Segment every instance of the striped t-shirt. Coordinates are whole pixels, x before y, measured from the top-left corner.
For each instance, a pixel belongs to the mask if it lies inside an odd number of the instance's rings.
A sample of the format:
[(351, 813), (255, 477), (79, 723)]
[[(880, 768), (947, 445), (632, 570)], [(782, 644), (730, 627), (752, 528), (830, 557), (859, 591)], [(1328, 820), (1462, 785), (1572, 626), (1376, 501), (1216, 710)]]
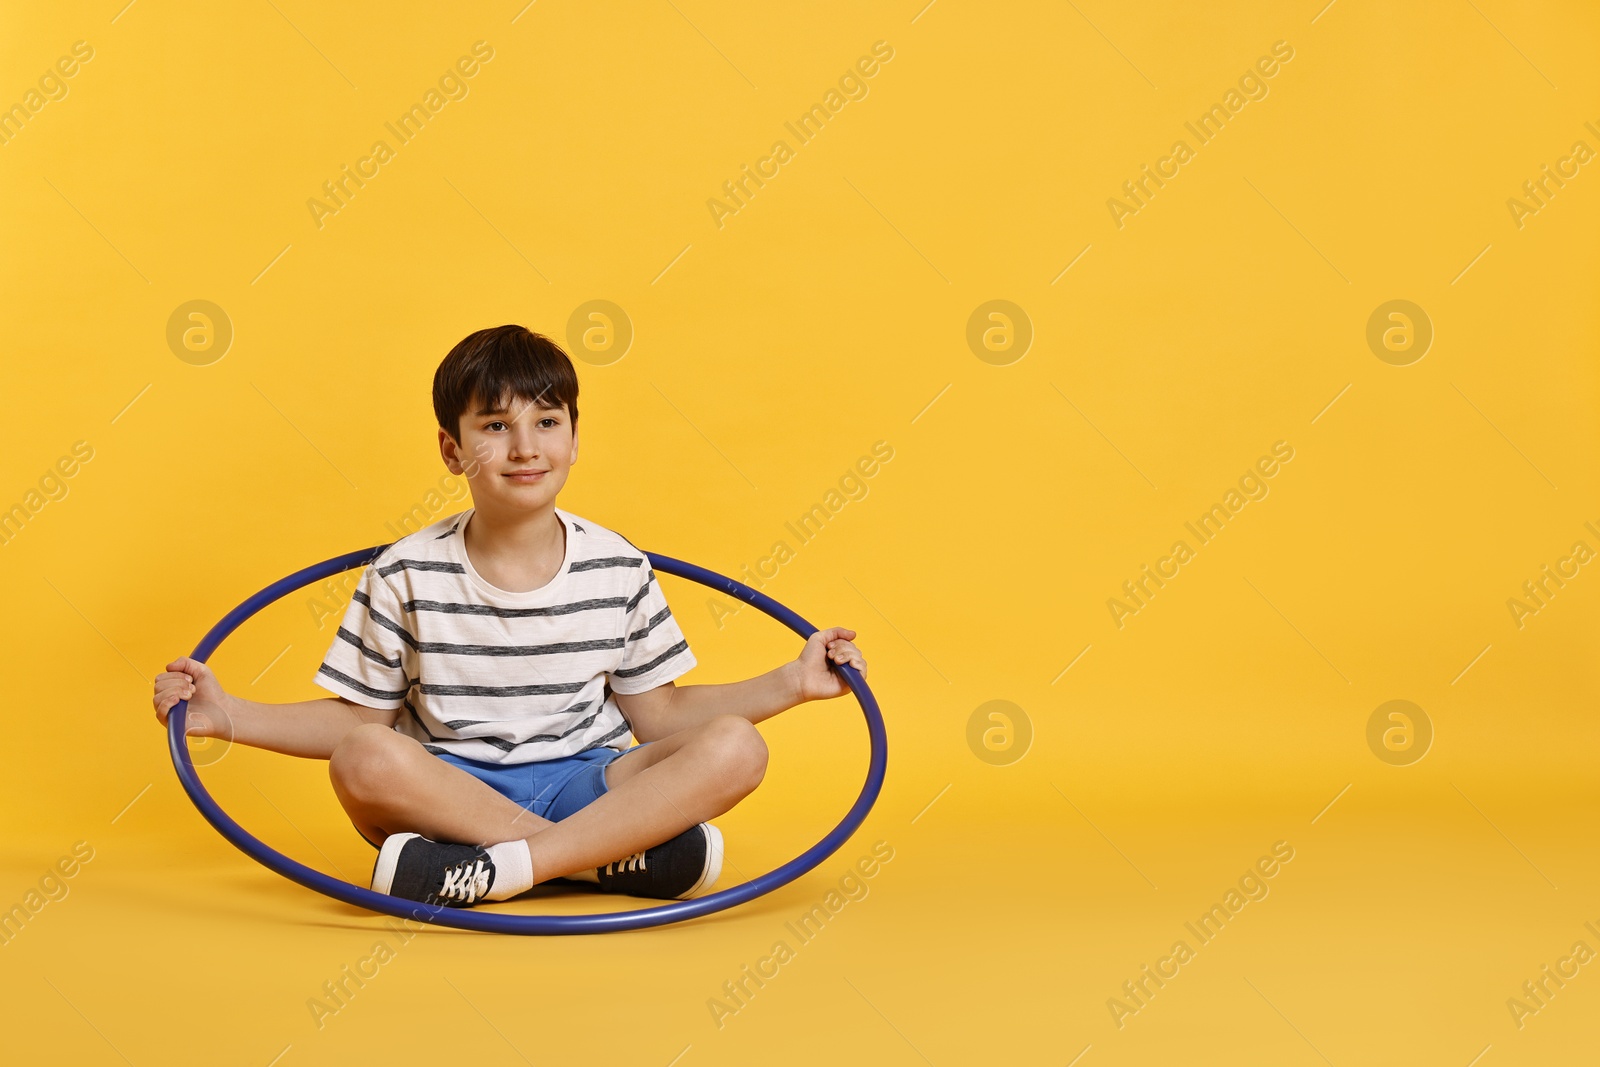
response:
[(603, 746), (626, 750), (631, 730), (612, 694), (637, 694), (678, 678), (697, 665), (646, 555), (621, 535), (556, 508), (566, 530), (566, 554), (559, 573), (541, 589), (511, 593), (491, 585), (475, 571), (466, 553), (463, 533), (474, 509), (452, 515), (395, 542), (366, 567), (332, 645), (314, 679), (318, 685), (369, 708), (404, 709), (394, 728), (422, 742), (428, 750), (490, 763), (515, 764), (556, 758)]

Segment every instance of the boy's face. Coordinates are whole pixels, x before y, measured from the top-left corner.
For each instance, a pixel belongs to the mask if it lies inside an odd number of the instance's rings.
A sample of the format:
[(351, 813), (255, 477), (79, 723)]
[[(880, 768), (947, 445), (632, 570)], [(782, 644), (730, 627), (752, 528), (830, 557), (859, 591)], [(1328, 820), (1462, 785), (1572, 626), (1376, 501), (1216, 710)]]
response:
[[(442, 457), (452, 473), (467, 476), (476, 508), (512, 512), (535, 511), (553, 503), (577, 457), (577, 437), (565, 405), (551, 408), (516, 397), (502, 403), (486, 403), (475, 398), (461, 415), (459, 444), (442, 427), (439, 432)], [(524, 471), (543, 472), (529, 476), (515, 475)]]

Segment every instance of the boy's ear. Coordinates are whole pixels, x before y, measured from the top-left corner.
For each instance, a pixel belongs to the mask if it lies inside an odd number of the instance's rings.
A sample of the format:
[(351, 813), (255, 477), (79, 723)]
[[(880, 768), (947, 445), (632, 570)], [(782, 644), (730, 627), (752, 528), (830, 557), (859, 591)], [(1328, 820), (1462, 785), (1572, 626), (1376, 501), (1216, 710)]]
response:
[[(466, 474), (466, 468), (461, 459), (461, 451), (459, 446), (450, 435), (448, 431), (441, 427), (438, 432), (441, 456), (454, 475)], [(461, 470), (453, 469), (460, 466)]]

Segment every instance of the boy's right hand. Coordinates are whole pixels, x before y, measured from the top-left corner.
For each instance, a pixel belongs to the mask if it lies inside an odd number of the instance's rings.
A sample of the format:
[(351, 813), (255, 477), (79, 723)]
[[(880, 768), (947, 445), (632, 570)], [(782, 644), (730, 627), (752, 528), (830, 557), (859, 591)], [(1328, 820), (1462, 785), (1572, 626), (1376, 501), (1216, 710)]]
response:
[(232, 723), (226, 707), (230, 699), (209, 667), (202, 662), (189, 657), (183, 657), (168, 664), (168, 670), (155, 678), (153, 702), (158, 722), (166, 729), (169, 711), (180, 700), (188, 700), (185, 734), (189, 736), (232, 738)]

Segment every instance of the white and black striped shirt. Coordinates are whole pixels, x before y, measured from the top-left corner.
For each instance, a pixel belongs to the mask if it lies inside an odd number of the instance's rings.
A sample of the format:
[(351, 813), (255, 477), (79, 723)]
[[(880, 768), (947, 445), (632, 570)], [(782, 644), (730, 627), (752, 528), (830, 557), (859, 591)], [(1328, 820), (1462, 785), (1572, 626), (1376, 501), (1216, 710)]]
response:
[(697, 665), (646, 555), (621, 535), (558, 508), (554, 511), (566, 527), (566, 556), (556, 577), (536, 591), (513, 593), (493, 587), (475, 571), (466, 553), (463, 531), (474, 509), (445, 518), (392, 544), (365, 569), (331, 647), (314, 679), (318, 685), (369, 708), (404, 709), (394, 728), (422, 742), (427, 749), (491, 763), (512, 764), (552, 759), (603, 746), (627, 749), (631, 731), (612, 694), (640, 693), (678, 678)]

